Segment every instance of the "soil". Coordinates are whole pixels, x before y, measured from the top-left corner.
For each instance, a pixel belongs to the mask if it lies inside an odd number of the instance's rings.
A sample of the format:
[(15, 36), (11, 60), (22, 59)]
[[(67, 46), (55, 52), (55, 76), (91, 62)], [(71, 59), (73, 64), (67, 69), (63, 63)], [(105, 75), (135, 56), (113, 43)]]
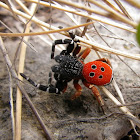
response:
[[(70, 82), (66, 92), (60, 95), (52, 94), (38, 90), (31, 85), (24, 81), (24, 87), (43, 120), (51, 133), (53, 134), (52, 139), (57, 140), (119, 140), (125, 136), (132, 128), (129, 120), (123, 115), (117, 113), (121, 113), (118, 108), (114, 108), (114, 105), (111, 100), (106, 97), (104, 93), (100, 89), (100, 92), (105, 103), (105, 113), (111, 115), (107, 117), (103, 117), (104, 115), (98, 103), (90, 90), (84, 87), (81, 82), (82, 89), (83, 87), (82, 94), (79, 98), (71, 101), (71, 97), (75, 92), (72, 82)], [(102, 53), (103, 57), (109, 58), (112, 64), (113, 69), (114, 77), (124, 97), (125, 103), (132, 103), (140, 101), (140, 78), (139, 79), (138, 74), (140, 76), (140, 63), (139, 61), (121, 57), (122, 61), (116, 56), (112, 54)], [(33, 36), (35, 37), (30, 37), (29, 42), (33, 45), (37, 52), (28, 47), (26, 53), (25, 69), (24, 73), (37, 82), (42, 84), (47, 85), (48, 75), (51, 68), (56, 62), (50, 58), (51, 50), (51, 46), (42, 41), (38, 36)], [(12, 140), (12, 131), (9, 98), (9, 77), (5, 61), (1, 52), (0, 53), (0, 101), (0, 140)], [(40, 125), (35, 117), (26, 100), (23, 95), (22, 110), (22, 140), (44, 140), (46, 139)], [(108, 37), (104, 37), (112, 48), (116, 48), (122, 51), (134, 54), (140, 54), (140, 49), (136, 43), (134, 34), (123, 30), (114, 28), (109, 26), (106, 26), (113, 32), (126, 39), (127, 41), (116, 39), (111, 39)], [(16, 67), (18, 67), (18, 56), (16, 56), (17, 60), (15, 61), (14, 60), (17, 48), (20, 42), (20, 38), (3, 38), (6, 47), (11, 60), (14, 62)], [(64, 16), (64, 13), (54, 9), (52, 19), (52, 25), (57, 27), (60, 26), (64, 27), (69, 26), (65, 23), (58, 20), (60, 19), (63, 20), (69, 18)], [(6, 17), (2, 17), (2, 19), (10, 28), (15, 29), (20, 29), (23, 25), (17, 21), (12, 17), (13, 16), (8, 15)], [(131, 113), (138, 117), (140, 113), (140, 104), (134, 104), (128, 107)], [(96, 23), (97, 30), (101, 33), (105, 34), (109, 36), (111, 33), (102, 27), (100, 24)], [(114, 88), (112, 83), (106, 87), (119, 101), (119, 98)], [(93, 50), (90, 55), (87, 57), (86, 62), (92, 61), (98, 58)], [(16, 103), (16, 86), (17, 85), (13, 84), (13, 88), (14, 106)], [(42, 7), (37, 14), (38, 17), (40, 13), (40, 18), (45, 19), (43, 8)], [(102, 40), (95, 33), (93, 38), (99, 43), (104, 44)], [(55, 34), (57, 39), (64, 38), (64, 36), (57, 34)], [(128, 64), (138, 75), (137, 75), (130, 69), (124, 63), (124, 62)], [(56, 50), (55, 55), (59, 54), (60, 50)], [(136, 46), (130, 43), (130, 41), (134, 42)], [(45, 22), (50, 22), (47, 18)], [(44, 37), (50, 41), (46, 35)], [(13, 83), (15, 83), (15, 79), (13, 79)]]

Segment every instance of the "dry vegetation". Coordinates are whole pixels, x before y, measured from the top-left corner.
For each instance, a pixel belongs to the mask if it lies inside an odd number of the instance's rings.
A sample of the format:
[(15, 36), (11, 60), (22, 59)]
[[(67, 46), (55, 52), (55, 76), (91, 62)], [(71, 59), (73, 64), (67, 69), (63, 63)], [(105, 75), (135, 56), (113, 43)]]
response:
[[(1, 21), (0, 33), (1, 65), (0, 70), (1, 90), (0, 94), (1, 100), (0, 106), (1, 108), (0, 115), (1, 121), (0, 140), (13, 139), (20, 140), (21, 138), (30, 140), (33, 139), (63, 139), (67, 140), (78, 139), (90, 139), (88, 140), (101, 139), (114, 140), (123, 138), (132, 128), (134, 132), (133, 137), (131, 132), (128, 136), (134, 139), (139, 139), (139, 134), (140, 122), (138, 117), (140, 113), (140, 74), (139, 70), (140, 62), (140, 50), (138, 45), (135, 40), (136, 29), (140, 19), (140, 9), (140, 3), (134, 2), (127, 0), (89, 0), (85, 1), (79, 0), (73, 1), (75, 0), (56, 0), (52, 1), (42, 0), (4, 0), (0, 2), (0, 23)], [(23, 83), (19, 73), (25, 73), (38, 82), (46, 83), (48, 77), (48, 73), (54, 61), (50, 59), (51, 47), (53, 40), (70, 37), (67, 32), (69, 30), (73, 30), (77, 34), (76, 38), (80, 40), (80, 44), (82, 48), (89, 47), (93, 50), (86, 61), (92, 61), (99, 58), (106, 57), (110, 59), (114, 72), (114, 79), (110, 85), (105, 87), (103, 86), (98, 87), (105, 101), (106, 107), (106, 114), (104, 115), (100, 110), (96, 100), (93, 97), (88, 89), (83, 88), (83, 95), (75, 101), (71, 101), (70, 96), (75, 92), (71, 83), (66, 94), (64, 95), (57, 96), (31, 89), (31, 85)], [(56, 55), (65, 47), (62, 44), (57, 46)]]

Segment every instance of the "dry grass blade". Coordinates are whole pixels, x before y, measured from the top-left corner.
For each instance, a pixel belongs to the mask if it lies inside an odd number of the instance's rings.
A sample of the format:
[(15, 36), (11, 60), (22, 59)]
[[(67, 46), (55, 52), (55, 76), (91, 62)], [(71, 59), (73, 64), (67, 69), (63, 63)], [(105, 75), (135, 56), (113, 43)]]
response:
[[(17, 140), (21, 139), (21, 117), (22, 103), (22, 95), (19, 89), (17, 89), (17, 93), (16, 106), (16, 112), (17, 110), (16, 115), (16, 138)], [(19, 68), (18, 73), (19, 73), (23, 73), (24, 69), (24, 65), (26, 50), (26, 45), (23, 43), (22, 43), (20, 56), (19, 63)], [(28, 24), (25, 32), (29, 32), (31, 24), (32, 23)], [(21, 80), (23, 80), (23, 78), (18, 74), (18, 78)], [(27, 40), (25, 41), (28, 41), (28, 37), (27, 37), (23, 39)]]
[[(52, 8), (53, 8), (64, 11), (74, 14), (80, 16), (93, 20), (106, 24), (119, 28), (124, 30), (128, 30), (127, 31), (135, 33), (135, 30), (131, 28), (131, 29), (121, 24), (116, 24), (118, 23), (108, 21), (104, 19), (103, 20), (100, 18), (93, 16), (90, 15), (86, 13), (79, 12), (75, 10), (70, 8), (70, 7), (65, 8), (65, 7), (58, 5), (60, 6), (52, 4), (51, 3)], [(49, 7), (50, 6), (49, 3), (42, 1), (41, 0), (39, 4), (45, 6)], [(28, 2), (32, 2), (37, 3), (37, 0), (28, 0)]]
[(132, 18), (127, 11), (119, 0), (114, 0), (116, 3), (120, 8), (125, 15), (131, 20), (132, 20)]
[[(109, 9), (103, 5), (98, 2), (94, 0), (88, 0), (88, 2), (90, 2), (101, 8), (106, 11), (109, 12), (108, 17), (107, 15), (104, 17), (107, 17), (119, 20), (120, 21), (130, 25), (134, 27), (135, 29), (137, 26), (137, 24), (136, 23), (132, 21), (120, 14), (115, 11), (114, 11), (110, 9)], [(68, 2), (64, 0), (55, 0), (56, 2), (63, 3), (64, 4), (73, 6), (82, 10), (86, 10), (87, 12), (91, 12), (92, 14), (93, 11), (88, 9), (88, 8), (83, 7), (85, 6), (80, 7), (82, 6), (77, 6), (80, 4), (74, 4), (70, 2)]]
[(9, 68), (7, 67), (9, 75), (9, 81), (10, 85), (9, 86), (10, 90), (9, 91), (10, 95), (9, 96), (10, 100), (11, 112), (11, 116), (12, 128), (13, 140), (15, 140), (15, 123), (14, 110), (13, 97), (13, 83), (11, 74)]
[[(98, 44), (97, 43), (86, 40), (84, 40), (84, 39), (77, 36), (77, 40), (78, 39), (82, 42), (88, 45), (93, 46), (93, 48), (102, 49), (100, 50), (107, 51), (109, 53), (111, 53), (119, 55), (133, 59), (138, 60), (140, 60), (140, 56), (137, 54), (134, 55), (123, 52), (116, 50), (115, 50), (111, 48), (106, 47), (102, 45)], [(43, 32), (31, 33), (17, 33), (13, 34), (9, 33), (0, 33), (0, 35), (5, 36), (22, 36), (37, 35), (48, 34), (58, 32), (66, 31), (76, 28), (83, 26), (86, 26), (91, 24), (94, 22), (91, 22), (87, 23), (71, 27), (64, 28), (62, 29), (47, 31)], [(85, 46), (86, 45), (82, 44), (83, 45)]]
[[(17, 85), (19, 89), (20, 89), (22, 93), (25, 97), (34, 113), (43, 129), (43, 130), (45, 133), (46, 138), (49, 140), (51, 140), (52, 133), (50, 136), (50, 132), (49, 132), (47, 127), (45, 125), (39, 114), (36, 109), (34, 105), (31, 101), (28, 95), (24, 89), (18, 81)], [(0, 38), (0, 48), (4, 57), (6, 63), (13, 78), (18, 79), (18, 77), (15, 71), (12, 67), (12, 64), (10, 60), (6, 49), (3, 43), (3, 41), (1, 37)]]
[(122, 104), (125, 104), (125, 102), (122, 94), (115, 80), (113, 78), (113, 81), (112, 81), (117, 93), (118, 93), (118, 95), (120, 98)]
[(18, 18), (14, 12), (13, 10), (14, 6), (11, 0), (5, 0), (5, 2), (9, 8), (14, 17), (14, 18), (18, 19)]
[(78, 4), (74, 2), (67, 1), (63, 0), (53, 0), (59, 3), (61, 3), (69, 6), (83, 10), (84, 10), (90, 13), (94, 13), (102, 16), (107, 16), (107, 13), (99, 11), (100, 10), (95, 10), (91, 8), (85, 6), (79, 3)]
[(137, 8), (140, 8), (140, 4), (139, 0), (124, 0), (127, 2), (131, 5)]
[(94, 50), (95, 49), (105, 51), (109, 53), (115, 54), (126, 57), (131, 59), (140, 60), (140, 58), (139, 54), (134, 54), (136, 55), (130, 54), (123, 52), (110, 48), (107, 47), (97, 43), (89, 41), (90, 40), (86, 40), (80, 37), (77, 36), (75, 37), (81, 41), (79, 42), (83, 42), (78, 44), (80, 44), (84, 46), (88, 46), (88, 47), (92, 46)]
[[(51, 28), (50, 27), (50, 25), (33, 17), (31, 21), (32, 21), (40, 25), (43, 25), (41, 26), (51, 29), (52, 28), (55, 29), (59, 29), (53, 26), (51, 26)], [(15, 13), (20, 16), (25, 18), (26, 19), (30, 20), (31, 18), (31, 16), (27, 14), (25, 14), (25, 13), (13, 8), (14, 13)], [(0, 6), (8, 10), (10, 10), (8, 6), (5, 4), (1, 2), (0, 1)]]
[[(31, 15), (30, 11), (20, 0), (16, 0), (16, 1), (25, 12), (29, 15)], [(52, 43), (48, 42), (48, 40), (47, 40), (41, 36), (39, 36), (40, 38), (41, 39), (50, 46), (52, 45), (50, 44)], [(53, 36), (55, 35), (49, 34), (48, 35), (51, 40), (55, 40), (57, 39)], [(45, 31), (46, 31), (50, 30), (46, 28), (42, 26), (41, 26), (38, 24), (39, 27)], [(63, 49), (65, 48), (61, 45), (57, 45), (62, 49), (63, 47)], [(39, 0), (38, 3), (35, 3), (39, 5)], [(36, 18), (35, 15), (34, 18)], [(59, 49), (58, 46), (57, 49)]]
[[(17, 88), (17, 92), (16, 107), (16, 135), (15, 139), (18, 140), (22, 139), (21, 138), (21, 120), (22, 104), (22, 93), (21, 93), (19, 88)], [(23, 79), (20, 75), (19, 73), (23, 73), (24, 69), (24, 64), (26, 52), (26, 44), (22, 43), (21, 46), (21, 51), (19, 59), (19, 64), (18, 75), (18, 79), (23, 80)], [(25, 27), (25, 33), (26, 33), (30, 32), (31, 22), (28, 23), (28, 21)], [(35, 15), (34, 14), (35, 9), (36, 11), (36, 5), (33, 4), (31, 8), (31, 14)], [(24, 37), (24, 39), (27, 43), (29, 37)]]
[[(70, 27), (68, 27), (61, 29), (52, 30), (40, 32), (28, 33), (0, 33), (1, 36), (3, 36), (16, 37), (21, 36), (30, 36), (41, 35), (46, 34), (57, 33), (65, 31), (65, 32), (70, 30), (78, 28), (83, 26), (87, 26), (94, 23), (95, 22), (89, 22), (87, 23), (86, 23), (74, 26)], [(67, 32), (66, 35), (67, 36), (68, 36)]]
[[(137, 23), (134, 22), (125, 17), (119, 13), (117, 13), (117, 12), (107, 8), (105, 6), (94, 0), (87, 0), (90, 2), (105, 10), (109, 12), (111, 15), (111, 17), (115, 19), (117, 18), (117, 20), (118, 20), (125, 23), (130, 25), (134, 27), (135, 29), (137, 27)], [(112, 16), (113, 16), (114, 17), (112, 17)]]
[(122, 14), (124, 14), (110, 2), (107, 0), (103, 0), (106, 4), (117, 12), (118, 12)]
[[(20, 37), (18, 38), (23, 40), (22, 41), (29, 47), (36, 52), (37, 52), (33, 45), (27, 42), (23, 39), (22, 39), (22, 37)], [(5, 24), (0, 20), (0, 23), (7, 29), (14, 34), (14, 32)]]
[[(71, 30), (75, 28), (81, 27), (82, 26), (86, 26), (93, 23), (94, 22), (90, 22), (88, 23), (87, 23), (71, 27), (69, 27), (61, 29), (48, 31), (44, 32), (40, 32), (39, 34), (39, 32), (35, 33), (27, 33), (21, 34), (23, 33), (16, 34), (4, 33), (0, 33), (1, 36), (6, 36), (4, 35), (9, 36), (19, 36), (34, 35), (47, 34), (52, 33), (66, 31)], [(98, 48), (106, 51), (110, 53), (115, 53), (113, 54), (121, 55), (125, 57), (127, 57), (133, 59), (140, 60), (140, 56), (137, 55), (133, 55), (118, 51), (119, 50), (110, 49), (112, 48), (107, 48), (101, 45), (87, 41), (83, 40), (82, 38), (78, 38), (80, 41), (92, 46), (94, 46)], [(39, 24), (48, 28), (50, 27), (50, 26), (40, 21), (35, 18), (33, 18), (32, 21), (39, 23)], [(21, 14), (21, 12), (17, 12), (17, 10), (13, 11), (17, 13), (17, 14), (23, 15), (21, 16), (28, 18), (26, 19), (30, 19), (30, 16), (23, 14), (23, 13)], [(51, 28), (56, 29), (56, 28), (51, 26)]]
[[(69, 10), (69, 9), (56, 6), (54, 7), (52, 3), (51, 5), (52, 7), (57, 9), (64, 10), (64, 11), (76, 14), (80, 16), (82, 16), (96, 21), (101, 22), (105, 24), (107, 24), (121, 29), (126, 30), (130, 32), (136, 33), (136, 30), (125, 26), (120, 24), (115, 23), (111, 23), (107, 21), (96, 18), (92, 16), (90, 16), (84, 13), (83, 15), (81, 12), (76, 12), (73, 10)], [(50, 27), (48, 24), (35, 18), (33, 18), (32, 21), (35, 22), (35, 23), (47, 28), (51, 29), (58, 29), (55, 27), (51, 26), (51, 28)], [(27, 19), (28, 19), (32, 18), (28, 15), (18, 10), (13, 9), (13, 10), (16, 14), (21, 16)], [(8, 5), (7, 7), (4, 3), (0, 2), (0, 6), (1, 6), (6, 9), (9, 10)], [(51, 6), (48, 4), (50, 3), (45, 3), (45, 5), (47, 4), (47, 6)], [(30, 2), (34, 1), (33, 2), (37, 3), (37, 0), (33, 1), (33, 0)], [(41, 2), (39, 3), (44, 5), (44, 2)], [(0, 33), (1, 36), (5, 34), (1, 33)]]
[[(121, 106), (122, 104), (109, 92), (105, 87), (101, 86), (98, 88), (101, 88), (104, 92), (116, 105)], [(131, 113), (130, 112), (127, 107), (123, 106), (118, 108), (125, 114), (125, 115), (130, 116), (135, 119), (138, 120), (135, 116)], [(140, 121), (138, 121), (139, 123), (136, 123), (136, 124), (139, 128), (140, 126)], [(132, 124), (133, 126), (133, 122), (131, 122)]]

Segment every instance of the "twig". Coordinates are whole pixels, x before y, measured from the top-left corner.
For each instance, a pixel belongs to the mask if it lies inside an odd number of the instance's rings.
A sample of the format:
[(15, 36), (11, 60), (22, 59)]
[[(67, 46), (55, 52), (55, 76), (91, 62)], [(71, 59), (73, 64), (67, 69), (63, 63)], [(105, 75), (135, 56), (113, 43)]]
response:
[(86, 40), (80, 37), (76, 36), (76, 39), (79, 39), (81, 43), (77, 43), (84, 46), (92, 46), (93, 49), (97, 49), (96, 48), (99, 50), (106, 51), (106, 52), (118, 55), (133, 59), (138, 60), (140, 60), (140, 58), (139, 54), (134, 54), (136, 55), (132, 54), (126, 53), (118, 50), (107, 47), (97, 43), (89, 41), (90, 40)]
[(15, 8), (12, 2), (10, 1), (12, 0), (5, 0), (5, 2), (8, 6), (10, 10), (14, 17), (14, 18), (18, 19), (17, 15), (14, 13), (13, 8)]
[(64, 125), (66, 125), (74, 123), (82, 123), (80, 122), (85, 123), (94, 123), (96, 121), (102, 120), (112, 116), (115, 116), (116, 114), (116, 118), (118, 116), (122, 116), (126, 117), (131, 120), (140, 125), (140, 123), (139, 119), (133, 117), (129, 115), (127, 115), (123, 113), (117, 112), (113, 112), (115, 113), (111, 113), (100, 117), (95, 117), (83, 118), (83, 117), (68, 119), (60, 120), (59, 122), (59, 119), (56, 123), (56, 121), (50, 123), (52, 123), (56, 126), (58, 127)]
[(126, 106), (130, 106), (140, 104), (140, 101), (135, 101), (137, 102), (127, 103), (120, 105), (109, 107), (112, 108), (121, 107)]
[[(40, 32), (28, 33), (0, 33), (1, 36), (18, 37), (16, 36), (30, 36), (41, 35), (45, 34), (58, 33), (63, 31), (67, 31), (77, 28), (84, 26), (87, 26), (94, 23), (95, 22), (89, 22), (87, 23), (86, 23), (74, 26), (70, 27), (68, 27), (61, 29), (52, 30)], [(68, 34), (66, 34), (64, 35), (68, 36)]]
[(104, 4), (105, 3), (110, 7), (117, 12), (118, 12), (123, 15), (123, 13), (110, 2), (108, 1), (110, 0), (103, 0)]
[[(23, 42), (33, 50), (36, 52), (37, 52), (33, 45), (27, 42), (23, 39)], [(5, 23), (0, 20), (0, 23), (7, 28), (10, 32), (14, 33)], [(22, 39), (22, 37), (20, 36), (17, 38)]]
[[(115, 11), (112, 10), (103, 5), (98, 2), (94, 0), (88, 0), (88, 2), (90, 2), (101, 8), (106, 11), (110, 13), (109, 14), (104, 16), (107, 17), (119, 20), (120, 21), (130, 25), (134, 27), (135, 29), (137, 26), (137, 24), (136, 23), (132, 21), (120, 14)], [(93, 11), (88, 8), (85, 7), (75, 3), (75, 5), (73, 2), (69, 2), (64, 0), (54, 0), (57, 2), (65, 4), (71, 6), (73, 6), (82, 10), (87, 10), (85, 11), (93, 13)]]
[[(77, 36), (77, 40), (78, 39), (82, 42), (88, 45), (93, 46), (93, 48), (95, 48), (103, 50), (109, 52), (107, 53), (111, 53), (119, 55), (133, 59), (138, 60), (140, 60), (140, 56), (137, 54), (135, 54), (135, 55), (123, 52), (110, 48), (109, 48), (97, 43), (89, 41), (90, 40), (84, 40), (84, 39)], [(0, 33), (1, 36), (22, 36), (37, 35), (51, 33), (66, 31), (71, 30), (75, 28), (78, 28), (82, 26), (86, 26), (91, 24), (94, 22), (89, 22), (87, 23), (86, 23), (79, 25), (71, 27), (69, 27), (61, 29), (47, 31), (43, 32), (31, 33), (15, 33), (17, 34), (9, 33)], [(82, 44), (82, 45), (86, 46), (83, 44)]]
[[(104, 87), (103, 86), (99, 86), (99, 88), (103, 90), (104, 92), (108, 97), (109, 98), (117, 105), (122, 105), (109, 91)], [(129, 111), (127, 107), (123, 106), (124, 107), (119, 107), (119, 108), (124, 114), (137, 120), (139, 120)], [(139, 123), (135, 122), (138, 127), (140, 128), (140, 122), (140, 121), (138, 121)], [(130, 120), (132, 126), (134, 126), (133, 122)]]
[(9, 75), (9, 84), (10, 82), (9, 86), (10, 92), (9, 90), (10, 95), (9, 96), (10, 100), (11, 112), (11, 119), (12, 121), (11, 120), (12, 124), (12, 128), (13, 140), (15, 140), (15, 122), (14, 111), (13, 98), (13, 86), (12, 88), (13, 84), (12, 77), (10, 71), (8, 67), (7, 67)]
[(114, 0), (116, 3), (120, 8), (125, 15), (131, 20), (132, 20), (132, 18), (127, 11), (119, 0)]
[(125, 17), (119, 13), (116, 13), (118, 12), (111, 10), (113, 9), (110, 9), (98, 2), (94, 0), (87, 0), (90, 2), (103, 9), (106, 11), (108, 11), (111, 15), (111, 17), (112, 15), (115, 20), (117, 17), (117, 21), (118, 20), (125, 23), (130, 25), (134, 27), (135, 29), (137, 26), (137, 24), (129, 19)]
[(52, 134), (46, 126), (43, 121), (41, 117), (37, 111), (35, 107), (31, 101), (28, 95), (24, 89), (20, 84), (18, 81), (17, 85), (20, 90), (25, 97), (29, 104), (32, 110), (37, 118), (37, 119), (39, 122), (44, 132), (47, 139), (48, 140), (52, 140)]
[[(79, 3), (78, 4), (74, 2), (67, 1), (63, 0), (53, 0), (59, 3), (62, 3), (69, 6), (83, 10), (84, 10), (88, 12), (97, 14), (103, 16), (107, 16), (107, 13), (99, 11), (100, 10), (95, 10), (91, 8), (85, 6)], [(27, 0), (27, 1), (28, 1), (29, 0)]]
[(122, 104), (126, 104), (125, 103), (122, 93), (119, 88), (116, 82), (117, 81), (113, 79), (112, 84), (113, 82), (113, 86), (114, 86), (117, 93), (120, 98)]
[[(30, 11), (20, 0), (16, 0), (16, 1), (25, 12), (29, 15), (31, 15)], [(52, 43), (51, 43), (43, 37), (41, 36), (39, 36), (41, 40), (42, 40), (50, 46), (51, 46)], [(51, 40), (55, 40), (57, 39), (53, 36), (55, 35), (49, 34), (48, 35)], [(37, 24), (39, 27), (45, 31), (46, 31), (50, 30), (46, 28), (38, 24)], [(64, 49), (64, 46), (60, 44), (61, 45), (57, 45), (56, 48), (57, 49), (61, 49), (59, 48)], [(36, 18), (35, 15), (34, 18)], [(37, 2), (36, 4), (38, 4)], [(32, 30), (32, 29), (31, 28), (31, 30)]]
[(138, 1), (134, 0), (124, 0), (127, 2), (131, 5), (137, 8), (140, 8), (140, 2), (137, 0)]
[[(15, 139), (18, 140), (22, 139), (21, 138), (21, 120), (22, 104), (22, 95), (19, 88), (17, 88), (17, 92), (16, 96), (17, 94), (16, 101), (16, 135)], [(24, 64), (26, 52), (26, 44), (22, 43), (21, 48), (20, 56), (19, 61), (18, 77), (19, 80), (23, 80), (23, 79), (20, 75), (19, 73), (23, 73), (24, 69)], [(28, 33), (30, 30), (31, 24), (30, 20), (32, 19), (28, 20), (30, 21), (27, 21), (25, 28), (25, 33)], [(35, 15), (34, 14), (34, 11), (36, 11), (36, 3), (35, 5), (33, 4), (32, 3), (31, 10), (31, 14)], [(27, 41), (28, 41), (28, 38), (30, 37), (24, 37), (24, 40)], [(32, 18), (34, 16), (30, 17)], [(22, 39), (21, 42), (23, 39), (22, 37)]]
[(84, 117), (73, 118), (61, 120), (58, 120), (57, 122), (55, 121), (50, 123), (52, 123), (58, 126), (60, 125), (64, 125), (73, 123), (77, 122), (75, 123), (82, 123), (80, 122), (85, 123), (93, 123), (93, 122), (105, 119), (114, 115), (125, 115), (121, 113), (118, 113), (114, 112), (116, 113), (112, 113), (105, 115), (104, 115), (100, 117), (90, 117), (82, 118)]
[[(68, 7), (66, 7), (66, 8), (59, 5), (60, 6), (52, 4), (51, 3), (52, 8), (53, 8), (64, 11), (74, 14), (87, 18), (89, 18), (89, 19), (97, 21), (102, 23), (116, 27), (124, 30), (128, 30), (127, 31), (135, 33), (135, 30), (131, 28), (130, 30), (128, 27), (127, 27), (121, 24), (116, 23), (112, 22), (109, 21), (109, 23), (107, 20), (103, 19), (103, 20), (97, 17), (90, 15), (86, 13), (79, 12), (75, 11), (77, 10), (71, 9)], [(49, 3), (42, 1), (40, 3), (41, 5), (49, 7), (50, 6)], [(37, 0), (27, 0), (28, 2), (32, 2), (37, 3)], [(5, 6), (2, 4), (3, 7), (7, 9), (6, 6)], [(13, 12), (17, 12), (19, 11), (15, 11)], [(19, 14), (21, 14), (20, 12)], [(23, 14), (22, 16), (24, 16)]]
[[(73, 10), (69, 10), (65, 8), (65, 10), (65, 11), (77, 14), (77, 15), (85, 17), (96, 21), (101, 22), (105, 24), (107, 24), (121, 29), (126, 30), (130, 32), (136, 33), (136, 30), (131, 28), (131, 29), (121, 24), (118, 25), (118, 23), (111, 23), (107, 21), (96, 18), (92, 16), (90, 16), (84, 13), (83, 15), (81, 12), (76, 12)], [(32, 21), (36, 23), (41, 25), (42, 26), (47, 28), (50, 29), (50, 28), (49, 24), (46, 23), (35, 18), (33, 18)], [(13, 9), (15, 13), (27, 19), (28, 19), (32, 18), (28, 15), (18, 10), (14, 9)], [(9, 9), (7, 5), (1, 2), (0, 1), (0, 6), (8, 10), (9, 10)], [(55, 8), (58, 9), (62, 10), (63, 8), (64, 10), (64, 8), (56, 6)], [(51, 26), (51, 29), (59, 29), (53, 26)], [(54, 8), (52, 4), (50, 5)], [(40, 2), (40, 4), (42, 3), (44, 2)], [(37, 1), (34, 2), (37, 3)], [(49, 4), (48, 6), (50, 6)], [(1, 33), (0, 35), (2, 35)]]
[[(52, 135), (48, 130), (48, 129), (45, 125), (43, 121), (40, 116), (35, 107), (31, 101), (28, 95), (24, 89), (20, 84), (18, 81), (17, 85), (21, 91), (23, 95), (24, 95), (30, 106), (35, 115), (38, 120), (40, 124), (43, 129), (44, 132), (47, 139), (47, 140), (51, 140)], [(12, 77), (15, 77), (13, 78), (18, 79), (17, 75), (15, 71), (12, 67), (12, 64), (10, 60), (5, 47), (1, 38), (0, 36), (0, 48), (2, 52), (5, 59), (7, 65), (11, 73)]]

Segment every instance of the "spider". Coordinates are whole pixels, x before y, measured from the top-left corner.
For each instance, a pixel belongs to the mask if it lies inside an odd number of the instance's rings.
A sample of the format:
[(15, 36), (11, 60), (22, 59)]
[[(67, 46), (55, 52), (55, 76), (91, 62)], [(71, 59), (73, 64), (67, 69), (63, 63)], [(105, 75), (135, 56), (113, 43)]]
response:
[[(68, 82), (73, 81), (74, 86), (76, 90), (75, 94), (71, 97), (72, 100), (80, 96), (82, 92), (82, 89), (79, 83), (78, 84), (79, 80), (82, 80), (82, 82), (87, 88), (91, 89), (92, 92), (96, 98), (102, 109), (103, 109), (104, 103), (100, 94), (96, 86), (94, 85), (101, 86), (106, 85), (110, 83), (112, 79), (113, 72), (112, 71), (111, 64), (109, 60), (104, 58), (98, 59), (94, 61), (86, 63), (85, 65), (84, 60), (87, 57), (91, 50), (90, 48), (86, 48), (83, 52), (80, 53), (80, 49), (82, 48), (76, 43), (81, 41), (75, 39), (75, 35), (71, 32), (69, 32), (71, 39), (63, 39), (55, 40), (53, 44), (52, 45), (51, 59), (55, 59), (55, 60), (58, 64), (55, 65), (51, 67), (51, 68), (52, 72), (51, 72), (50, 71), (49, 76), (48, 85), (46, 86), (39, 84), (36, 83), (32, 80), (22, 73), (21, 72), (21, 76), (25, 79), (31, 84), (41, 90), (46, 91), (50, 93), (54, 93), (59, 94), (62, 92), (64, 93), (66, 91)], [(59, 44), (67, 44), (66, 50), (62, 50), (62, 52), (58, 55), (54, 57), (55, 47), (55, 46)], [(54, 73), (54, 77), (56, 81), (55, 85), (51, 84), (52, 78), (52, 73), (53, 72)]]

